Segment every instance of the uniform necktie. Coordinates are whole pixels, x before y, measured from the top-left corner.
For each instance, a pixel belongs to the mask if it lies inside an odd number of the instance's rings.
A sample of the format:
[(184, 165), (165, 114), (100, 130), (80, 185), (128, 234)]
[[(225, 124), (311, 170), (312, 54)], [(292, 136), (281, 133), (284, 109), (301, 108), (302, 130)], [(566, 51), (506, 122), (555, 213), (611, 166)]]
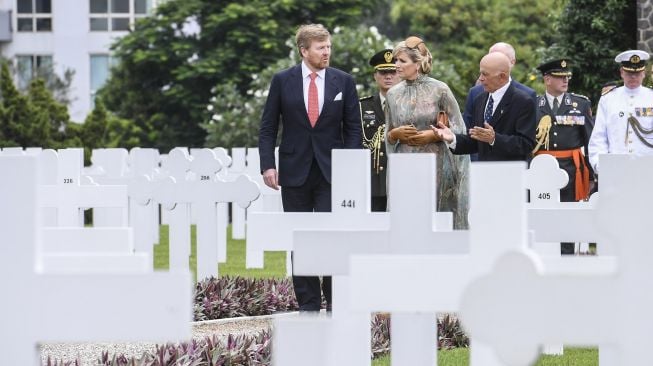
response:
[(313, 128), (318, 120), (319, 112), (318, 92), (315, 80), (317, 74), (313, 71), (310, 75), (311, 80), (309, 85), (308, 96), (308, 114), (310, 123)]
[(488, 123), (490, 123), (493, 113), (493, 99), (491, 95), (490, 94), (489, 98), (485, 111), (484, 117), (484, 121)]
[(552, 113), (555, 115), (557, 112), (559, 108), (559, 103), (557, 97), (555, 97), (553, 102)]
[(387, 101), (385, 100), (384, 99), (382, 105), (382, 109), (385, 115), (386, 113), (387, 115)]

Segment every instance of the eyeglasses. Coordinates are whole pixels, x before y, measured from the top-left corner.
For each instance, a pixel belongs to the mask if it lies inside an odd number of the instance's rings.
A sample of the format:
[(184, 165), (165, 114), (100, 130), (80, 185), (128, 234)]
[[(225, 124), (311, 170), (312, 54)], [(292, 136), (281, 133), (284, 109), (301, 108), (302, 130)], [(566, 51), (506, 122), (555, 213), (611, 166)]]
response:
[(392, 75), (396, 74), (396, 70), (379, 70), (375, 71), (382, 75), (387, 75), (392, 74)]
[[(424, 52), (424, 48), (425, 48), (424, 42), (421, 38), (414, 36), (409, 36), (405, 41), (406, 46), (411, 49), (417, 49), (421, 52)], [(423, 47), (418, 47), (421, 45)]]

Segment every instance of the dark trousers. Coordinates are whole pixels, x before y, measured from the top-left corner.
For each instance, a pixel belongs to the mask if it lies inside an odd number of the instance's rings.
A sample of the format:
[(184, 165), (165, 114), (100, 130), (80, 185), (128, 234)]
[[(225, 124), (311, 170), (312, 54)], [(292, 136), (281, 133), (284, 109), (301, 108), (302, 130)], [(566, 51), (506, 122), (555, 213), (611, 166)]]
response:
[[(301, 186), (297, 187), (281, 187), (282, 204), (285, 212), (331, 212), (331, 185), (323, 175), (315, 159), (314, 158), (307, 181)], [(316, 276), (293, 276), (293, 282), (295, 294), (301, 311), (319, 311), (322, 303), (321, 299), (320, 278)], [(324, 276), (322, 283), (322, 290), (328, 306), (330, 309), (331, 301), (331, 276)]]
[(371, 206), (371, 211), (374, 212), (385, 212), (387, 209), (387, 196), (374, 196), (372, 197)]

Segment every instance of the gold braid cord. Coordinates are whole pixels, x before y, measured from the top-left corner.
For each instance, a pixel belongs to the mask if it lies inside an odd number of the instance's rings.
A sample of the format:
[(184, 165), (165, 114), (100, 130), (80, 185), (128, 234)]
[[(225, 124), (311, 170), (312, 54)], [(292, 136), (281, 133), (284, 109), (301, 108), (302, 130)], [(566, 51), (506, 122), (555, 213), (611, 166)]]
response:
[(367, 136), (366, 136), (363, 129), (363, 146), (371, 150), (372, 156), (372, 160), (373, 166), (377, 174), (379, 173), (380, 169), (380, 154), (382, 145), (385, 141), (385, 125), (381, 125), (376, 131), (370, 140)]
[(628, 128), (632, 128), (637, 136), (643, 144), (653, 149), (653, 145), (644, 138), (644, 135), (649, 135), (653, 133), (653, 128), (649, 129), (645, 129), (635, 117), (631, 115), (628, 119), (628, 127), (626, 133), (626, 144), (628, 141)]
[(552, 120), (550, 115), (544, 115), (540, 120), (537, 127), (537, 131), (536, 136), (537, 144), (533, 151), (534, 154), (536, 152), (544, 145), (545, 150), (549, 150), (549, 132), (552, 125)]

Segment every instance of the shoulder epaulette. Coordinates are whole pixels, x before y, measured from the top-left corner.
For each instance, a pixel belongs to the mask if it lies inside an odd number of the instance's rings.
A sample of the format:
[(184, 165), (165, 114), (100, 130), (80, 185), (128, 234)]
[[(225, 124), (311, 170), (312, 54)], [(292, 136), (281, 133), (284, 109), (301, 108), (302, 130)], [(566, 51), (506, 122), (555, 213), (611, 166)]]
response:
[(573, 96), (581, 98), (587, 100), (589, 102), (591, 102), (589, 98), (587, 96), (579, 94), (573, 93), (569, 93)]
[(371, 94), (370, 96), (366, 96), (358, 99), (360, 100), (358, 101), (362, 101), (360, 102), (367, 100), (374, 98), (373, 97)]
[(610, 85), (612, 86), (604, 87), (601, 92), (601, 96), (603, 96), (609, 93), (617, 88), (617, 85)]

